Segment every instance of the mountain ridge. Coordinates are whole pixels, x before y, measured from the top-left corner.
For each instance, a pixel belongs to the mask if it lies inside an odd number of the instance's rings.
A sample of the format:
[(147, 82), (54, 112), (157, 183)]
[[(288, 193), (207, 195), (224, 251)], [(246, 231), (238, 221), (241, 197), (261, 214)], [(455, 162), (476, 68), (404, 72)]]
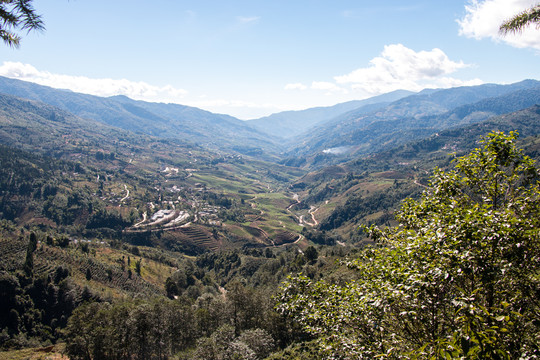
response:
[(173, 104), (151, 103), (129, 99), (128, 97), (110, 97), (106, 98), (63, 90), (59, 90), (29, 82), (0, 77), (0, 92), (45, 103), (72, 113), (82, 118), (90, 118), (106, 124), (132, 131), (136, 133), (162, 137), (180, 139), (195, 143), (202, 144), (211, 149), (225, 149), (238, 152), (238, 149), (259, 149), (269, 154), (278, 152), (279, 147), (272, 137), (249, 127), (242, 121), (228, 115), (214, 114), (210, 112), (189, 106)]
[(134, 100), (122, 95), (105, 98), (54, 89), (31, 83), (0, 77), (0, 91), (20, 97), (41, 101), (69, 112), (81, 118), (90, 119), (142, 135), (148, 135), (166, 139), (175, 139), (198, 145), (215, 152), (238, 153), (256, 158), (306, 167), (314, 166), (318, 167), (347, 160), (354, 156), (377, 151), (387, 146), (396, 146), (410, 140), (419, 139), (446, 128), (484, 120), (491, 116), (518, 110), (540, 102), (540, 82), (531, 79), (507, 85), (489, 84), (441, 89), (426, 89), (414, 94), (404, 91), (397, 91), (367, 99), (339, 104), (329, 107), (319, 107), (298, 111), (278, 113), (268, 117), (245, 122), (228, 115), (216, 114), (186, 105), (157, 103)]
[(377, 111), (367, 114), (353, 110), (315, 128), (310, 132), (294, 139), (286, 155), (297, 157), (315, 156), (331, 149), (344, 148), (349, 155), (354, 154), (359, 155), (377, 151), (383, 146), (394, 146), (429, 135), (435, 132), (451, 127), (453, 123), (469, 123), (481, 121), (491, 116), (519, 110), (540, 103), (540, 82), (533, 80), (526, 80), (518, 83), (507, 85), (488, 84), (472, 87), (466, 87), (428, 91), (400, 99)]
[(266, 132), (272, 135), (280, 137), (284, 139), (288, 139), (301, 134), (322, 123), (324, 123), (340, 115), (350, 111), (371, 105), (375, 107), (381, 107), (391, 102), (413, 94), (413, 92), (404, 90), (397, 90), (392, 92), (372, 97), (362, 100), (354, 100), (330, 106), (322, 107), (315, 107), (302, 110), (286, 111), (275, 113), (265, 117), (245, 121), (249, 126)]

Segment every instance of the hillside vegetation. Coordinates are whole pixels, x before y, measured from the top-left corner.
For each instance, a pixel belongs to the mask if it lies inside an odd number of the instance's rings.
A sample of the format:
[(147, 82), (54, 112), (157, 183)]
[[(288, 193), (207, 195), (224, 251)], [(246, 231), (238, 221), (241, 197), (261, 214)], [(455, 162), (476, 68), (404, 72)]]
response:
[(448, 168), (457, 157), (475, 148), (481, 136), (492, 131), (501, 131), (508, 132), (516, 130), (521, 134), (526, 153), (537, 160), (540, 153), (540, 107), (536, 105), (524, 110), (490, 119), (480, 123), (441, 132), (427, 138), (336, 166), (309, 173), (292, 185), (297, 189), (303, 200), (304, 208), (317, 208), (317, 215), (321, 219), (318, 229), (339, 235), (354, 242), (365, 239), (365, 234), (358, 229), (359, 224), (393, 225), (393, 211), (397, 209), (401, 201), (408, 197), (417, 198), (428, 184), (428, 179), (434, 167)]
[[(71, 359), (196, 359), (329, 358), (324, 349), (348, 348), (347, 341), (323, 320), (317, 327), (310, 322), (322, 313), (303, 312), (302, 303), (314, 311), (322, 300), (333, 304), (332, 289), (342, 289), (380, 271), (355, 259), (343, 267), (343, 261), (394, 250), (364, 231), (363, 226), (393, 227), (403, 221), (403, 201), (427, 201), (434, 167), (452, 172), (458, 158), (479, 147), (481, 138), (492, 131), (519, 132), (520, 137), (504, 142), (519, 145), (533, 161), (540, 155), (540, 92), (536, 82), (426, 91), (388, 103), (373, 101), (329, 119), (322, 110), (320, 124), (296, 139), (292, 147), (233, 119), (181, 106), (138, 102), (122, 97), (104, 99), (3, 79), (0, 87), (18, 95), (0, 94), (0, 322), (0, 345), (9, 357), (28, 357), (62, 349)], [(372, 354), (395, 345), (381, 329), (379, 342), (363, 346)], [(458, 333), (452, 333), (450, 355), (465, 351)], [(443, 341), (437, 336), (423, 350), (433, 353)], [(303, 274), (284, 284), (292, 291), (278, 290), (288, 276)], [(402, 340), (403, 351), (422, 351)], [(328, 146), (343, 148), (345, 152), (324, 152)], [(510, 342), (503, 335), (504, 351), (510, 352)], [(467, 345), (470, 350), (483, 341), (477, 339)], [(340, 107), (327, 109), (333, 116)], [(338, 303), (348, 304), (343, 298), (335, 297)], [(380, 319), (392, 323), (393, 317)]]
[(311, 348), (315, 358), (368, 358), (413, 359), (436, 358), (501, 359), (535, 358), (539, 356), (538, 339), (540, 332), (538, 320), (539, 254), (540, 172), (532, 160), (515, 147), (515, 135), (493, 132), (482, 141), (481, 147), (458, 159), (455, 169), (448, 171), (436, 170), (429, 187), (418, 200), (407, 199), (397, 216), (400, 226), (390, 229), (369, 228), (370, 234), (378, 245), (364, 249), (353, 261), (346, 261), (342, 264), (358, 272), (358, 278), (346, 283), (323, 279), (315, 282), (304, 275), (289, 279), (280, 292), (278, 310), (300, 324), (313, 338), (306, 346)]

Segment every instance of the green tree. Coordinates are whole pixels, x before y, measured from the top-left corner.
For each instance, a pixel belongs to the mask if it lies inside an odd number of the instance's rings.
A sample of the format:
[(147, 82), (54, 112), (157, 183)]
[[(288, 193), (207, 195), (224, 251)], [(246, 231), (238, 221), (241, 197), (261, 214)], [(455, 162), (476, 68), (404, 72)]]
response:
[(168, 277), (166, 280), (165, 285), (165, 289), (168, 297), (172, 299), (173, 298), (177, 295), (179, 294), (178, 288), (177, 285), (171, 277)]
[[(66, 351), (70, 359), (89, 360), (94, 359), (97, 353), (103, 348), (102, 337), (97, 335), (96, 326), (96, 321), (99, 317), (101, 321), (100, 303), (93, 303), (86, 306), (82, 306), (76, 309), (70, 319), (64, 333), (67, 340)], [(102, 325), (102, 329), (105, 327)]]
[(530, 358), (539, 356), (540, 332), (538, 293), (540, 288), (540, 191), (538, 181), (540, 174), (529, 157), (515, 146), (516, 132), (506, 135), (497, 132), (488, 135), (483, 141), (483, 147), (458, 160), (454, 170), (446, 172), (436, 169), (429, 188), (418, 201), (406, 200), (397, 216), (400, 226), (392, 229), (371, 228), (369, 232), (378, 245), (364, 250), (358, 258), (345, 264), (358, 272), (358, 280), (340, 286), (322, 281), (314, 282), (305, 277), (290, 278), (280, 292), (278, 309), (296, 320), (310, 334), (319, 340), (321, 357), (346, 358), (446, 358), (491, 359)]
[(318, 252), (314, 246), (309, 246), (304, 252), (304, 254), (307, 260), (311, 263), (315, 262), (317, 260), (318, 256)]
[(246, 344), (254, 353), (257, 359), (263, 359), (270, 355), (275, 348), (274, 339), (265, 330), (259, 329), (252, 329), (244, 331), (238, 338), (237, 341)]
[(15, 47), (19, 47), (21, 38), (17, 31), (24, 30), (28, 31), (37, 30), (43, 30), (44, 26), (40, 15), (38, 15), (32, 5), (32, 0), (2, 0), (0, 3), (0, 37), (8, 46)]
[(531, 24), (535, 23), (537, 27), (540, 27), (540, 4), (536, 5), (516, 15), (502, 24), (499, 29), (502, 34), (521, 32), (523, 29)]
[(144, 302), (123, 301), (112, 304), (106, 303), (90, 303), (78, 307), (70, 318), (67, 326), (63, 333), (66, 344), (66, 352), (70, 359), (82, 359), (89, 360), (93, 359), (108, 360), (129, 359), (138, 360), (154, 359), (161, 360), (169, 358), (173, 354), (195, 344), (195, 326), (191, 306), (158, 298), (153, 300)]
[(37, 238), (36, 233), (32, 232), (30, 233), (29, 242), (27, 248), (26, 256), (25, 261), (23, 268), (26, 275), (31, 278), (33, 274), (34, 263), (33, 258), (34, 253), (37, 248)]
[(141, 273), (141, 259), (140, 259), (136, 261), (135, 266), (135, 271), (140, 277)]

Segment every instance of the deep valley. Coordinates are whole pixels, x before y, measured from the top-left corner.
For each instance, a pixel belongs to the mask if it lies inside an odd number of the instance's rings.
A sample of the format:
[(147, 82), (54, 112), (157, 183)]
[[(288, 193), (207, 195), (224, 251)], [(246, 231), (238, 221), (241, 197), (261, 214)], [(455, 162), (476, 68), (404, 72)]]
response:
[[(339, 263), (375, 243), (362, 226), (394, 227), (398, 224), (394, 216), (405, 198), (419, 199), (430, 184), (434, 169), (452, 170), (460, 157), (479, 147), (481, 138), (494, 131), (519, 132), (517, 143), (537, 164), (540, 157), (540, 82), (531, 79), (509, 85), (486, 85), (417, 92), (397, 92), (364, 101), (278, 114), (249, 122), (180, 105), (142, 102), (123, 97), (103, 98), (60, 90), (0, 77), (0, 346), (7, 350), (48, 348), (54, 353), (63, 352), (73, 357), (102, 346), (112, 358), (212, 358), (204, 353), (220, 349), (220, 335), (233, 344), (259, 349), (255, 358), (285, 358), (303, 352), (297, 345), (306, 339), (309, 353), (311, 336), (274, 308), (277, 290), (288, 275), (301, 273), (313, 281), (325, 278), (342, 285), (359, 276)], [(78, 326), (83, 334), (103, 331), (102, 344), (83, 345), (75, 330)], [(121, 333), (131, 341), (129, 346), (117, 339), (105, 342), (106, 337)], [(107, 323), (100, 331), (91, 314)], [(125, 353), (111, 355), (121, 342)], [(162, 319), (162, 324), (151, 323), (151, 317)], [(256, 338), (268, 341), (256, 346)]]

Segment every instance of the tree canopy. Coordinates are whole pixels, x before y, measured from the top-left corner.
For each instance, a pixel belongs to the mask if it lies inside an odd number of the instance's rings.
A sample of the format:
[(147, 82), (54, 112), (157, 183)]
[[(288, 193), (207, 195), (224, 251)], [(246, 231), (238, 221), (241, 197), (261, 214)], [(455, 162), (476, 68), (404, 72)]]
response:
[(17, 47), (20, 45), (21, 36), (17, 32), (23, 30), (29, 31), (34, 30), (44, 30), (44, 25), (41, 16), (37, 14), (32, 4), (32, 0), (0, 0), (0, 37), (8, 46)]
[(540, 190), (538, 182), (540, 175), (532, 160), (515, 147), (517, 133), (503, 134), (496, 131), (482, 140), (483, 147), (458, 160), (454, 170), (446, 172), (436, 168), (429, 187), (419, 200), (406, 200), (397, 216), (400, 226), (392, 229), (369, 228), (370, 234), (378, 244), (362, 251), (359, 257), (343, 264), (358, 272), (358, 279), (344, 284), (329, 283), (323, 280), (316, 282), (302, 276), (288, 279), (280, 292), (278, 310), (297, 321), (316, 341), (319, 357), (337, 359), (416, 358), (516, 359), (540, 357), (540, 277)]

